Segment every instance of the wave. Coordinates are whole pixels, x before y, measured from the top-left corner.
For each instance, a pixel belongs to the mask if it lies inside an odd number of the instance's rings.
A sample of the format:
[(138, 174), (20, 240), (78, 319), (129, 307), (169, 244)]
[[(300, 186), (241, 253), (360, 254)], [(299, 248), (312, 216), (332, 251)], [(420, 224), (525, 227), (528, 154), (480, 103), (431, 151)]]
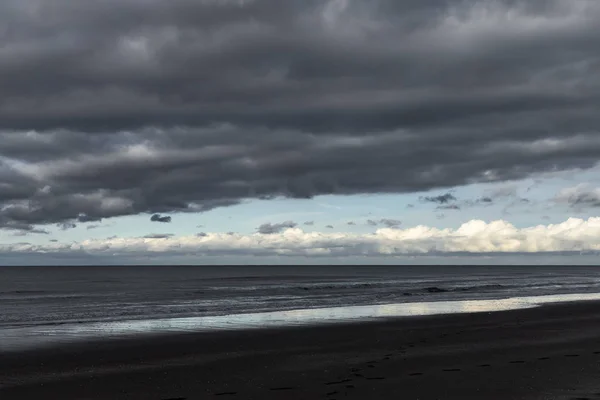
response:
[(41, 294), (48, 293), (48, 291), (40, 290), (11, 290), (7, 291), (0, 291), (0, 295), (3, 294), (9, 294), (14, 295), (18, 294), (22, 295)]
[(307, 286), (296, 286), (295, 289), (299, 289), (307, 291), (310, 290), (321, 290), (344, 289), (356, 289), (367, 288), (382, 287), (391, 286), (394, 284), (388, 283), (364, 283), (358, 282), (356, 283), (350, 283), (328, 284), (318, 284)]
[(509, 286), (497, 284), (485, 284), (483, 285), (479, 285), (459, 287), (455, 287), (447, 288), (435, 286), (423, 288), (422, 290), (423, 292), (432, 293), (459, 292), (479, 291), (486, 290), (498, 290), (507, 289), (511, 287)]

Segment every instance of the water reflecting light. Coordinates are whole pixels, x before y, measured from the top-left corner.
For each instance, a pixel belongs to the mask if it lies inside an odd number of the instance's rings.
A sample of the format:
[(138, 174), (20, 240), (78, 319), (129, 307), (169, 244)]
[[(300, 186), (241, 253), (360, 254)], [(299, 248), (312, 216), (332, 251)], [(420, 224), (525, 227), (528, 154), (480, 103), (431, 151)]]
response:
[(600, 300), (600, 293), (594, 294), (572, 294), (523, 297), (489, 300), (475, 300), (389, 304), (294, 310), (257, 313), (163, 319), (84, 323), (73, 323), (9, 328), (0, 330), (0, 351), (12, 351), (48, 345), (101, 338), (106, 339), (145, 334), (159, 334), (173, 332), (194, 332), (220, 330), (248, 329), (343, 322), (384, 318), (482, 312), (494, 312), (530, 308), (549, 303), (592, 300)]

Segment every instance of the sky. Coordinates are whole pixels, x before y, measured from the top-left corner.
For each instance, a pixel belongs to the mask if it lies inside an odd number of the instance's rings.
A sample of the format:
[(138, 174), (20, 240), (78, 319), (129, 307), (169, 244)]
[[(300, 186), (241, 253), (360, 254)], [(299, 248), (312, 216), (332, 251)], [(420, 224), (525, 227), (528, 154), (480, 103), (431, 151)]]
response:
[(600, 3), (596, 0), (146, 0), (3, 0), (0, 4), (0, 265), (57, 264), (320, 264), (595, 263), (600, 245)]

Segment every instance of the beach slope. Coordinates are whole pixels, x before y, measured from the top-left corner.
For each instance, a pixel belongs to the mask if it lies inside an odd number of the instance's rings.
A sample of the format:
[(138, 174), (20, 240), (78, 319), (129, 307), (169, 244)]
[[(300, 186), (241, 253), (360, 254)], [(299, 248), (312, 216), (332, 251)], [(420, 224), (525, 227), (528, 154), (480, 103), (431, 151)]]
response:
[(600, 398), (600, 302), (588, 301), (501, 312), (403, 318), (371, 322), (290, 328), (187, 334), (74, 345), (49, 350), (0, 355), (0, 398), (5, 400), (37, 398), (74, 399), (251, 399), (567, 399)]

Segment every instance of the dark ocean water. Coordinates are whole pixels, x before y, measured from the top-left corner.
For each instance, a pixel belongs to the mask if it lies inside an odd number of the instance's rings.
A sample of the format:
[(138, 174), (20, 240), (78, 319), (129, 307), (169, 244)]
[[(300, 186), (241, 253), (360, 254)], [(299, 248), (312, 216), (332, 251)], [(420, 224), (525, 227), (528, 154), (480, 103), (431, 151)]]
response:
[[(254, 315), (262, 315), (262, 319), (254, 319), (254, 325), (267, 324), (277, 312), (295, 310), (286, 314), (286, 318), (314, 309), (381, 305), (420, 305), (432, 302), (474, 301), (565, 294), (587, 294), (600, 293), (600, 268), (574, 266), (554, 267), (478, 266), (462, 267), (458, 266), (378, 267), (374, 266), (262, 267), (87, 267), (0, 267), (0, 350), (9, 350), (19, 345), (66, 340), (75, 336), (104, 336), (117, 332), (130, 332), (189, 329), (236, 324), (236, 319), (246, 321)], [(365, 316), (382, 312), (380, 307), (376, 311), (366, 308), (361, 309)], [(331, 311), (315, 318), (326, 320)]]

